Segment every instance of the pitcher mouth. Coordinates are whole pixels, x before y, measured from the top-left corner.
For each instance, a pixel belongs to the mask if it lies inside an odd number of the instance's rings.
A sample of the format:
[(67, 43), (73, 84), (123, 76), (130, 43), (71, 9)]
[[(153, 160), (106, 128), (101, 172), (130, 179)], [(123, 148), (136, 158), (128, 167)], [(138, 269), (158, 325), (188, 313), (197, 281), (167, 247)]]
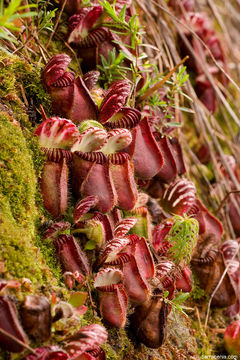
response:
[(102, 164), (102, 165), (106, 163), (107, 162), (107, 158), (105, 154), (102, 152), (87, 152), (75, 151), (74, 154), (81, 158), (81, 159), (92, 162), (96, 162), (98, 164)]
[(47, 160), (50, 161), (58, 163), (60, 163), (64, 158), (68, 164), (69, 163), (71, 162), (73, 157), (72, 153), (68, 150), (57, 148), (49, 148), (41, 147), (41, 149), (47, 156)]

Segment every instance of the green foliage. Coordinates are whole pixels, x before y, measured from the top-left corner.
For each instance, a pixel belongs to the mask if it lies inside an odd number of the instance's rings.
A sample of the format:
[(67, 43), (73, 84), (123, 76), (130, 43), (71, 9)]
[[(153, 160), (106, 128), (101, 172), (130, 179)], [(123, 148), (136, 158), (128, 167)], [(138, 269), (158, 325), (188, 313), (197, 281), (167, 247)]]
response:
[(27, 144), (20, 127), (13, 123), (10, 115), (6, 112), (1, 111), (0, 114), (0, 139), (1, 143), (0, 168), (0, 220), (1, 224), (0, 237), (0, 258), (4, 263), (9, 277), (20, 278), (25, 277), (31, 279), (34, 286), (38, 287), (51, 282), (54, 286), (55, 281), (41, 254), (35, 244), (35, 222), (37, 215), (37, 210), (35, 204), (36, 183), (37, 183), (32, 160)]
[[(176, 94), (179, 94), (186, 98), (188, 101), (192, 101), (192, 99), (182, 91), (182, 89), (187, 81), (189, 76), (186, 72), (186, 66), (180, 66), (178, 71), (175, 75), (175, 79), (167, 80), (165, 86), (166, 95), (159, 92), (155, 92), (149, 97), (147, 101), (150, 106), (154, 109), (162, 112), (164, 117), (163, 122), (161, 126), (155, 125), (156, 131), (162, 132), (162, 127), (169, 127), (167, 126), (175, 127), (179, 127), (183, 126), (180, 123), (174, 122), (175, 113), (174, 109), (176, 108), (175, 104), (175, 100)], [(147, 91), (159, 82), (164, 79), (164, 76), (157, 73), (157, 68), (156, 71), (156, 76), (148, 76), (146, 82), (144, 86), (139, 93), (140, 98)], [(190, 109), (185, 107), (178, 107), (179, 111), (191, 113), (194, 112)]]
[(188, 80), (189, 76), (186, 72), (185, 74), (186, 68), (186, 66), (180, 66), (177, 74), (176, 75), (176, 79), (174, 83), (174, 87), (175, 86), (177, 90), (181, 90), (181, 88)]
[[(36, 4), (30, 4), (21, 6), (21, 0), (11, 0), (8, 6), (4, 9), (3, 5), (5, 0), (0, 0), (0, 39), (8, 40), (16, 45), (20, 45), (20, 49), (22, 48), (24, 43), (28, 44), (31, 39), (36, 37), (44, 30), (53, 31), (54, 24), (53, 19), (55, 16), (57, 8), (48, 10), (49, 6), (53, 5), (47, 0), (38, 0)], [(31, 19), (31, 22), (27, 21), (23, 22), (24, 28), (24, 33), (26, 38), (21, 35), (22, 29), (15, 24), (20, 22), (18, 21), (25, 18)], [(37, 11), (28, 11), (29, 8), (33, 8)], [(18, 32), (17, 37), (13, 32)]]
[(103, 80), (105, 85), (107, 86), (113, 82), (113, 81), (121, 79), (126, 78), (127, 71), (131, 71), (131, 68), (124, 66), (121, 65), (125, 58), (124, 54), (120, 52), (117, 56), (115, 47), (112, 51), (108, 50), (107, 58), (105, 58), (101, 53), (100, 57), (101, 56), (102, 65), (98, 65), (98, 69), (99, 69), (101, 73), (100, 80)]
[[(166, 95), (168, 100), (167, 102), (167, 106), (164, 110), (166, 120), (167, 119), (173, 119), (174, 117), (173, 110), (171, 110), (176, 108), (175, 103), (175, 96), (176, 94), (180, 94), (187, 98), (190, 102), (191, 101), (193, 100), (185, 94), (182, 90), (182, 88), (185, 84), (189, 77), (189, 76), (186, 72), (186, 66), (180, 66), (177, 73), (175, 74), (175, 78), (176, 79), (167, 81), (168, 86), (167, 91), (167, 95)], [(192, 110), (184, 107), (177, 107), (180, 111), (192, 113)]]
[(186, 316), (189, 316), (184, 312), (183, 307), (181, 304), (186, 301), (190, 294), (189, 293), (185, 293), (179, 292), (175, 298), (171, 300), (168, 299), (169, 292), (167, 291), (165, 291), (163, 295), (164, 299), (164, 302), (170, 304), (174, 312), (175, 310), (179, 311)]
[(46, 93), (41, 83), (40, 74), (40, 70), (30, 65), (16, 56), (8, 57), (3, 53), (0, 52), (0, 61), (2, 65), (1, 72), (1, 81), (0, 96), (3, 100), (5, 105), (14, 113), (14, 116), (21, 126), (29, 151), (32, 156), (34, 166), (37, 176), (40, 176), (41, 171), (45, 158), (41, 152), (38, 140), (32, 136), (33, 126), (29, 120), (24, 106), (17, 94), (20, 93), (19, 85), (21, 83), (29, 99), (32, 98), (37, 107), (42, 104), (47, 113), (50, 108), (50, 98)]
[(205, 291), (200, 287), (199, 280), (197, 276), (193, 270), (192, 273), (194, 281), (194, 285), (192, 290), (190, 294), (190, 298), (194, 301), (196, 300), (200, 301), (203, 300), (207, 302), (208, 302), (209, 298), (209, 294), (208, 296)]
[(12, 215), (19, 225), (25, 225), (30, 221), (31, 217), (35, 217), (34, 208), (34, 197), (36, 181), (32, 160), (28, 153), (27, 144), (20, 129), (12, 125), (4, 112), (1, 117), (0, 133), (1, 145), (1, 156), (0, 158), (2, 165), (0, 169), (0, 190), (2, 194), (8, 198), (10, 208)]
[(80, 228), (72, 231), (73, 234), (85, 234), (88, 239), (88, 240), (85, 246), (84, 250), (92, 250), (96, 248), (97, 247), (101, 247), (104, 241), (104, 229), (102, 223), (99, 221), (94, 220), (89, 218), (85, 227), (84, 228)]
[(111, 5), (107, 0), (99, 1), (100, 6), (101, 4), (108, 15), (113, 21), (103, 23), (103, 26), (111, 28), (111, 30), (117, 34), (128, 36), (126, 35), (130, 35), (131, 45), (124, 44), (124, 46), (129, 47), (134, 50), (136, 50), (137, 46), (141, 44), (141, 37), (144, 33), (138, 19), (137, 14), (134, 14), (127, 22), (126, 18), (126, 6), (125, 4), (118, 15), (115, 9), (115, 4)]
[[(142, 73), (149, 71), (150, 64), (143, 64), (140, 72), (139, 63), (148, 56), (143, 52), (139, 50), (141, 46), (148, 46), (141, 43), (142, 35), (145, 33), (142, 26), (140, 26), (137, 14), (133, 15), (131, 18), (126, 20), (126, 5), (124, 5), (119, 14), (116, 13), (115, 6), (115, 1), (112, 6), (107, 0), (99, 1), (101, 6), (102, 4), (104, 10), (111, 19), (112, 21), (104, 22), (102, 25), (111, 29), (111, 31), (121, 36), (125, 36), (129, 39), (130, 37), (130, 44), (121, 42), (121, 40), (114, 40), (113, 43), (119, 45), (119, 53), (117, 56), (115, 49), (111, 52), (108, 52), (107, 59), (101, 55), (102, 65), (98, 66), (99, 70), (103, 73), (101, 79), (106, 82), (106, 86), (115, 80), (127, 77), (131, 74), (133, 84), (135, 88), (142, 77)], [(129, 66), (121, 65), (124, 60), (129, 62)], [(135, 101), (135, 92), (133, 88), (133, 106)]]
[(40, 250), (42, 255), (47, 265), (51, 271), (55, 279), (57, 280), (58, 284), (61, 284), (62, 278), (62, 271), (59, 263), (57, 263), (56, 254), (56, 250), (53, 244), (52, 245), (52, 241), (48, 240), (42, 241), (42, 239), (39, 235), (35, 235), (35, 241), (36, 247), (37, 245)]
[(21, 0), (11, 0), (8, 6), (4, 10), (4, 0), (0, 0), (0, 39), (3, 39), (8, 40), (14, 43), (18, 43), (17, 42), (11, 32), (12, 31), (18, 31), (20, 30), (14, 23), (15, 20), (24, 18), (29, 17), (33, 17), (37, 15), (37, 12), (33, 12), (29, 11), (20, 13), (19, 12), (31, 7), (36, 7), (35, 3), (30, 5), (21, 6)]
[(45, 6), (41, 8), (40, 8), (37, 14), (36, 23), (37, 21), (37, 30), (39, 34), (42, 30), (54, 31), (53, 30), (54, 25), (53, 18), (55, 17), (57, 9), (56, 9), (49, 11), (47, 10)]
[(24, 108), (22, 103), (19, 98), (16, 97), (16, 94), (20, 93), (19, 85), (22, 85), (29, 100), (32, 97), (37, 108), (41, 104), (42, 104), (46, 112), (50, 111), (50, 96), (46, 92), (42, 84), (41, 79), (41, 68), (31, 65), (25, 61), (16, 56), (7, 57), (5, 53), (0, 52), (1, 72), (1, 78), (0, 97), (4, 98), (8, 96), (9, 105), (15, 110), (16, 105), (17, 107), (15, 113), (19, 122), (20, 122), (22, 126), (28, 127), (29, 129), (33, 126), (28, 120), (26, 115), (24, 112)]
[(196, 244), (199, 230), (199, 226), (197, 220), (186, 216), (182, 217), (177, 215), (173, 217), (175, 221), (166, 239), (172, 246), (168, 252), (168, 256), (173, 259), (173, 260), (177, 265), (182, 261), (188, 263), (191, 259), (191, 255), (194, 248)]
[(79, 307), (81, 306), (85, 303), (88, 296), (89, 295), (85, 292), (81, 291), (76, 291), (72, 293), (71, 294), (69, 299), (69, 303), (74, 307)]
[(29, 120), (24, 106), (18, 94), (18, 83), (22, 84), (28, 96), (33, 97), (36, 104), (42, 103), (46, 109), (48, 102), (48, 97), (42, 87), (39, 74), (40, 70), (33, 67), (17, 56), (7, 57), (6, 54), (0, 52), (1, 72), (1, 83), (0, 96), (4, 105), (0, 106), (0, 136), (1, 144), (0, 167), (0, 220), (1, 224), (0, 239), (0, 257), (4, 262), (10, 278), (17, 278), (26, 277), (32, 280), (36, 287), (49, 284), (57, 285), (53, 275), (59, 280), (63, 277), (59, 268), (56, 264), (55, 252), (51, 244), (43, 244), (36, 230), (36, 223), (40, 216), (45, 216), (39, 187), (37, 185), (37, 179), (40, 175), (44, 160), (37, 140), (33, 135), (33, 126)]
[(159, 96), (158, 94), (154, 93), (149, 99), (148, 101), (150, 106), (151, 105), (153, 107), (159, 107), (164, 110), (167, 106), (167, 102), (166, 101), (162, 101)]

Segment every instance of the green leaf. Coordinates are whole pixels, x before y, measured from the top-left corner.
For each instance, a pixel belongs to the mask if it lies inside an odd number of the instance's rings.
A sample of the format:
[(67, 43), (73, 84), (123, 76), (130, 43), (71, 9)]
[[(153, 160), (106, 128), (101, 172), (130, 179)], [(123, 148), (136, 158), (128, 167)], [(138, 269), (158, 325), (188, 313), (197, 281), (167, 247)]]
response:
[(102, 63), (103, 66), (107, 66), (108, 64), (106, 59), (101, 53), (100, 55)]
[(121, 10), (119, 14), (119, 18), (122, 22), (123, 21), (125, 20), (126, 10), (126, 3)]
[(91, 0), (81, 0), (81, 7), (90, 7), (91, 5)]
[(178, 304), (182, 303), (186, 301), (190, 294), (188, 293), (184, 293), (180, 292), (172, 301), (174, 304)]
[(97, 244), (96, 243), (95, 241), (91, 240), (89, 240), (86, 244), (84, 248), (84, 250), (91, 250), (95, 249)]
[(9, 16), (15, 13), (19, 7), (21, 3), (21, 0), (11, 0), (7, 8), (4, 9), (4, 15), (8, 17)]
[(120, 65), (124, 59), (125, 57), (123, 53), (121, 52), (120, 52), (115, 60), (114, 64), (116, 65)]
[(182, 310), (183, 310), (181, 306), (172, 302), (172, 305), (177, 309), (182, 312)]
[(167, 127), (182, 127), (182, 124), (175, 122), (170, 122), (163, 124)]
[(191, 102), (193, 102), (193, 99), (183, 92), (181, 90), (179, 93), (183, 96), (188, 100)]
[(136, 60), (136, 59), (130, 52), (128, 53), (124, 52), (126, 51), (120, 50), (120, 52), (124, 57), (133, 62), (137, 61)]
[(119, 19), (116, 13), (114, 8), (112, 7), (108, 1), (104, 0), (105, 1), (99, 1), (100, 5), (102, 5), (102, 6), (107, 13), (114, 21), (118, 23), (119, 21)]
[(165, 291), (163, 295), (164, 298), (167, 298), (169, 294), (169, 291)]
[(17, 44), (17, 41), (10, 35), (9, 35), (2, 31), (2, 29), (0, 29), (0, 39), (3, 38), (1, 39), (7, 40), (16, 44)]
[(78, 307), (82, 306), (85, 302), (88, 296), (89, 295), (85, 292), (75, 292), (73, 293), (72, 293), (70, 297), (69, 302), (73, 307)]
[(18, 11), (21, 11), (25, 9), (32, 8), (37, 8), (37, 4), (27, 4), (29, 5), (20, 6), (18, 9)]
[(147, 54), (143, 52), (138, 56), (138, 59), (142, 59), (140, 60), (147, 58), (148, 58)]
[(38, 13), (36, 12), (29, 12), (27, 13), (20, 14), (16, 13), (18, 14), (13, 15), (10, 17), (9, 18), (10, 21), (15, 20), (13, 19), (19, 18), (32, 17), (38, 15)]
[(130, 68), (122, 66), (121, 65), (121, 64), (125, 58), (124, 53), (123, 55), (120, 51), (116, 57), (116, 50), (115, 47), (112, 51), (108, 50), (107, 58), (105, 58), (102, 54), (101, 57), (102, 65), (97, 66), (98, 70), (100, 70), (101, 74), (100, 79), (104, 81), (105, 85), (110, 84), (113, 80), (122, 79), (126, 77), (126, 72), (130, 70)]
[(184, 107), (177, 107), (173, 105), (172, 107), (176, 109), (180, 110), (184, 112), (190, 113), (194, 113), (196, 112), (192, 110), (192, 109)]
[(136, 17), (137, 19), (137, 14), (134, 14), (130, 19), (128, 23), (129, 23), (130, 28), (132, 28), (134, 24)]

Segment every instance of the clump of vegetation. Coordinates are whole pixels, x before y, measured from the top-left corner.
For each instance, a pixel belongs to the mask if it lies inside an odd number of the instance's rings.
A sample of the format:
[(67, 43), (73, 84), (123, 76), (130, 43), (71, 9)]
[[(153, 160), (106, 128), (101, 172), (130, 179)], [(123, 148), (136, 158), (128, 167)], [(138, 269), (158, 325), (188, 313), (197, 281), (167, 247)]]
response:
[(33, 11), (29, 11), (28, 12), (29, 8), (34, 8), (37, 6), (34, 4), (21, 6), (21, 0), (11, 0), (8, 6), (4, 8), (4, 0), (0, 0), (0, 39), (4, 39), (14, 43), (17, 44), (17, 40), (16, 39), (10, 31), (20, 31), (19, 27), (15, 25), (15, 21), (19, 19), (21, 20), (22, 19), (32, 17), (37, 15), (37, 12)]
[(42, 255), (35, 245), (35, 223), (38, 213), (35, 202), (35, 198), (37, 181), (31, 156), (25, 139), (21, 129), (17, 123), (5, 112), (1, 111), (0, 116), (1, 151), (0, 160), (0, 203), (1, 225), (1, 244), (0, 257), (4, 264), (9, 276), (22, 278), (23, 277), (29, 278), (37, 287), (46, 283), (54, 281), (50, 271), (46, 265)]

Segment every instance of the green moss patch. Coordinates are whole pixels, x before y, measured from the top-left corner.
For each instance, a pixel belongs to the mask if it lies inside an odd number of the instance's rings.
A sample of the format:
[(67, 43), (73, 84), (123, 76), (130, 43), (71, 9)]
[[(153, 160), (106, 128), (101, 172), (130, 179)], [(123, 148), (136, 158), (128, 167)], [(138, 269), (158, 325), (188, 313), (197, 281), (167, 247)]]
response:
[(46, 112), (46, 113), (50, 112), (50, 104), (51, 104), (49, 95), (46, 92), (41, 82), (41, 68), (35, 65), (31, 65), (24, 60), (16, 56), (7, 56), (4, 52), (0, 51), (0, 62), (1, 66), (0, 85), (0, 98), (4, 99), (4, 102), (10, 104), (19, 122), (23, 121), (22, 125), (28, 126), (28, 119), (22, 115), (22, 111), (14, 111), (17, 110), (21, 110), (16, 108), (16, 106), (23, 108), (23, 104), (16, 100), (17, 95), (21, 95), (21, 91), (20, 87), (22, 84), (22, 87), (28, 100), (32, 99), (36, 107), (42, 104)]
[(10, 208), (11, 214), (18, 226), (20, 226), (27, 231), (33, 232), (32, 222), (36, 216), (35, 199), (36, 179), (32, 159), (29, 153), (25, 139), (19, 126), (16, 125), (11, 122), (6, 113), (0, 112), (0, 138), (1, 148), (0, 159), (1, 163), (0, 174), (0, 190)]
[(37, 181), (32, 159), (29, 153), (27, 144), (21, 129), (12, 119), (6, 111), (0, 113), (0, 141), (1, 145), (0, 160), (0, 220), (1, 224), (0, 231), (1, 244), (0, 249), (0, 258), (4, 261), (5, 267), (10, 277), (15, 277), (19, 278), (26, 277), (32, 280), (33, 283), (43, 284), (52, 277), (38, 248), (34, 246), (35, 230), (34, 224), (37, 216), (37, 210), (35, 204), (35, 197)]

